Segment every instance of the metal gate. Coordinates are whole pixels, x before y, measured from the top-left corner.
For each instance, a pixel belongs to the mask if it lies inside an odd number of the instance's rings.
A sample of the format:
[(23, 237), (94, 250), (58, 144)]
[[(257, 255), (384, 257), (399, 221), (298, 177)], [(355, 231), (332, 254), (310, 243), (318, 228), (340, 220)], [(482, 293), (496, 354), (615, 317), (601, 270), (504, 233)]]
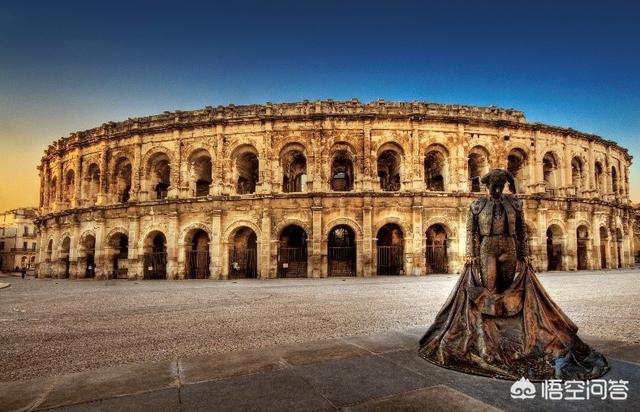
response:
[(426, 263), (427, 273), (438, 274), (443, 274), (448, 273), (448, 268), (447, 247), (446, 242), (442, 244), (428, 244), (426, 248)]
[(95, 268), (94, 255), (89, 253), (86, 257), (86, 261), (85, 276), (87, 278), (93, 278), (95, 274)]
[(208, 278), (210, 273), (209, 269), (210, 259), (208, 251), (197, 251), (192, 250), (187, 252), (187, 264), (186, 271), (189, 278), (200, 279), (204, 279)]
[(602, 269), (606, 269), (607, 265), (606, 260), (606, 246), (605, 244), (601, 244), (600, 247), (600, 255), (601, 267)]
[(234, 249), (229, 251), (229, 278), (257, 278), (257, 249), (251, 248), (239, 250)]
[(166, 270), (167, 256), (166, 252), (153, 252), (144, 254), (144, 279), (166, 279)]
[(278, 277), (307, 277), (307, 247), (280, 247), (278, 251)]
[(335, 246), (331, 247), (328, 247), (328, 252), (329, 276), (355, 276), (356, 272), (356, 252), (354, 246)]
[(585, 270), (588, 268), (587, 263), (587, 252), (588, 246), (586, 240), (581, 240), (579, 239), (577, 243), (577, 270)]
[(403, 246), (377, 246), (377, 275), (399, 275), (403, 274)]

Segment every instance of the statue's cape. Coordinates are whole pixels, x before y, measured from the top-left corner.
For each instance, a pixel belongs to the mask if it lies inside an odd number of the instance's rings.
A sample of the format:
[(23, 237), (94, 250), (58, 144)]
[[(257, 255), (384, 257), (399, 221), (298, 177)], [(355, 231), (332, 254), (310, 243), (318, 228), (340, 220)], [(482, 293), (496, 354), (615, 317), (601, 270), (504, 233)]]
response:
[(521, 262), (519, 266), (519, 273), (510, 287), (502, 293), (493, 293), (484, 288), (480, 280), (480, 269), (478, 264), (466, 264), (457, 284), (432, 324), (420, 341), (420, 356), (440, 366), (469, 373), (515, 380), (525, 377), (531, 380), (558, 379), (593, 379), (606, 373), (608, 366), (606, 359), (583, 342), (577, 335), (578, 328), (551, 299), (541, 284), (530, 263)]

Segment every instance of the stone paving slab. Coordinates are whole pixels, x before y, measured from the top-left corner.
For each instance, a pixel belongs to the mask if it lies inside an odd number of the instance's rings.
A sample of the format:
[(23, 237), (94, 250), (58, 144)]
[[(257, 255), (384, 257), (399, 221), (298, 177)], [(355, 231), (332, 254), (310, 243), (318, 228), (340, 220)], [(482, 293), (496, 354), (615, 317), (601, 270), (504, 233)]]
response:
[[(637, 356), (640, 346), (590, 337), (584, 339), (609, 356), (612, 369), (604, 378), (629, 380), (629, 399), (625, 401), (600, 400), (578, 401), (517, 400), (511, 399), (509, 390), (512, 382), (464, 374), (435, 366), (417, 356), (417, 341), (425, 328), (413, 328), (409, 330), (283, 346), (254, 351), (219, 354), (175, 361), (130, 365), (20, 382), (0, 383), (0, 411), (37, 410), (84, 411), (151, 410), (155, 411), (242, 410), (389, 410), (414, 410), (428, 404), (428, 409), (444, 408), (454, 410), (487, 410), (494, 409), (532, 411), (552, 409), (565, 411), (640, 410), (640, 397), (637, 393), (640, 371)], [(615, 354), (629, 358), (630, 362), (616, 360)]]
[(181, 393), (182, 406), (184, 411), (254, 411), (258, 412), (275, 411), (312, 411), (335, 410), (334, 406), (305, 380), (292, 370), (288, 369), (253, 375), (232, 378), (225, 380), (182, 386)]
[(346, 412), (383, 412), (388, 411), (421, 412), (427, 410), (434, 412), (452, 412), (459, 411), (490, 412), (499, 411), (499, 410), (465, 394), (443, 385), (439, 385), (430, 387), (407, 392), (400, 394), (371, 400), (352, 407), (342, 408)]
[(422, 376), (407, 369), (398, 367), (393, 363), (378, 356), (363, 357), (317, 363), (293, 368), (296, 373), (303, 377), (324, 396), (337, 406), (344, 406), (353, 405), (369, 399), (412, 390), (426, 386), (427, 382)]

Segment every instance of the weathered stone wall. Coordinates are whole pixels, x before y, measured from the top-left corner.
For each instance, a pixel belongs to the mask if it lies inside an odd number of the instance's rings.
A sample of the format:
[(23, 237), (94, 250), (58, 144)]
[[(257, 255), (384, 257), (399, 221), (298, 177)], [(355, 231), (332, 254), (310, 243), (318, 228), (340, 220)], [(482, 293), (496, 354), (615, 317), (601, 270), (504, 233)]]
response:
[[(333, 255), (328, 251), (332, 230), (342, 225), (352, 231), (355, 242), (355, 276), (370, 276), (378, 273), (378, 232), (389, 224), (402, 232), (402, 274), (419, 275), (430, 272), (428, 228), (438, 224), (446, 233), (447, 272), (455, 272), (463, 262), (465, 221), (469, 204), (478, 194), (477, 177), (492, 168), (510, 168), (516, 175), (518, 193), (524, 200), (532, 255), (539, 270), (547, 269), (549, 253), (557, 253), (557, 270), (627, 267), (633, 263), (628, 174), (631, 159), (626, 150), (600, 137), (546, 125), (527, 123), (521, 111), (412, 103), (326, 102), (212, 108), (191, 112), (178, 112), (108, 124), (59, 140), (48, 148), (40, 166), (41, 182), (39, 276), (106, 277), (115, 275), (114, 256), (120, 248), (114, 242), (123, 234), (128, 240), (126, 277), (143, 278), (153, 252), (164, 253), (162, 264), (168, 278), (191, 277), (196, 259), (192, 245), (194, 233), (205, 233), (209, 241), (207, 277), (224, 278), (235, 275), (233, 247), (255, 250), (256, 273), (261, 277), (277, 277), (284, 273), (281, 233), (288, 225), (297, 225), (306, 233), (305, 276), (330, 276)], [(245, 227), (255, 233), (255, 248), (238, 235)], [(158, 233), (165, 242), (155, 248)]]

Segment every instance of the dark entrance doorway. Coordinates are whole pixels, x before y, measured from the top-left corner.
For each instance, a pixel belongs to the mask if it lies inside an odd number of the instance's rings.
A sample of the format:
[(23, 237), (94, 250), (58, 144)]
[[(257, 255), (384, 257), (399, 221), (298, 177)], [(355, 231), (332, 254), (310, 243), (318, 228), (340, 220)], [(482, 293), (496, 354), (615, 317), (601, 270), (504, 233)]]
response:
[(356, 276), (356, 252), (355, 235), (352, 229), (346, 225), (339, 225), (332, 229), (329, 235), (328, 248), (328, 268), (329, 276)]
[(257, 237), (254, 231), (246, 227), (239, 228), (232, 238), (229, 253), (229, 279), (246, 278), (257, 278)]
[(403, 265), (404, 258), (403, 233), (399, 226), (392, 224), (388, 224), (381, 227), (377, 234), (377, 275), (400, 275), (404, 274)]
[(61, 252), (61, 257), (63, 273), (62, 272), (63, 278), (69, 278), (70, 274), (70, 237), (65, 237), (62, 243)]
[(187, 245), (186, 258), (186, 277), (193, 279), (204, 279), (208, 278), (210, 273), (209, 268), (210, 263), (209, 246), (209, 235), (203, 230), (198, 228), (191, 237), (190, 243)]
[(112, 265), (112, 276), (115, 278), (127, 278), (128, 270), (127, 266), (128, 262), (128, 236), (122, 233), (117, 233), (111, 237), (110, 245), (113, 250)]
[(166, 266), (167, 262), (166, 243), (166, 239), (163, 233), (159, 232), (156, 232), (149, 235), (145, 243), (144, 266), (144, 279), (166, 279)]
[(278, 254), (277, 258), (278, 262), (278, 277), (307, 277), (307, 234), (301, 227), (294, 225), (290, 225), (283, 230), (280, 236)]
[(588, 229), (585, 225), (581, 225), (577, 230), (576, 237), (577, 235), (577, 270), (584, 270), (588, 269), (588, 261), (587, 257), (589, 236)]
[(546, 232), (547, 256), (548, 266), (547, 270), (552, 271), (562, 270), (562, 248), (561, 239), (562, 232), (560, 228), (556, 225), (551, 225)]
[(91, 235), (87, 235), (81, 242), (81, 262), (83, 263), (84, 271), (84, 278), (93, 278), (95, 275), (95, 237)]
[(441, 224), (434, 224), (427, 229), (426, 236), (426, 272), (433, 274), (443, 274), (448, 273), (447, 241), (448, 241), (446, 230)]

